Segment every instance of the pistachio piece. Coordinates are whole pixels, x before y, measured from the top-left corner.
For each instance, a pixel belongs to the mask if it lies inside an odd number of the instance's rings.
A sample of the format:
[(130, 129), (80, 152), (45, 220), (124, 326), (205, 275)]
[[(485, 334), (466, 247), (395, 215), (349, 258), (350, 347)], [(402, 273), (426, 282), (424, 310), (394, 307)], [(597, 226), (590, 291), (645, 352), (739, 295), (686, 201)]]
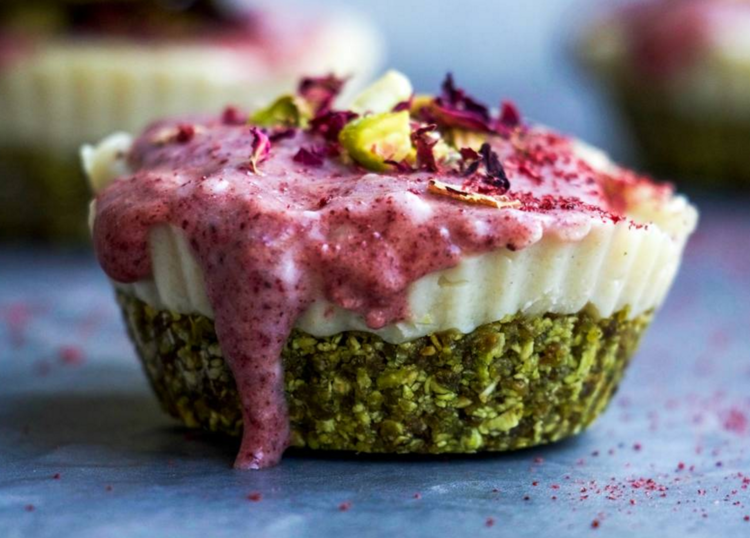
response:
[(312, 117), (312, 112), (309, 105), (304, 99), (290, 95), (286, 95), (279, 98), (266, 108), (257, 111), (250, 117), (250, 123), (263, 127), (298, 127), (305, 128), (308, 122)]
[(422, 110), (430, 107), (433, 105), (435, 98), (434, 96), (427, 94), (422, 94), (418, 95), (415, 95), (411, 103), (411, 112), (412, 116), (419, 117)]
[(459, 149), (462, 148), (469, 148), (479, 152), (482, 145), (486, 142), (488, 137), (485, 133), (475, 131), (471, 131), (463, 129), (449, 129), (446, 135), (452, 146)]
[(117, 178), (129, 174), (129, 168), (127, 162), (127, 156), (133, 144), (133, 137), (126, 133), (116, 133), (108, 137), (95, 146), (85, 144), (80, 151), (80, 155), (84, 170), (88, 178), (92, 191), (97, 193), (105, 188)]
[(414, 92), (410, 81), (406, 76), (399, 72), (394, 70), (389, 70), (380, 78), (360, 93), (354, 100), (350, 108), (354, 112), (361, 115), (369, 113), (374, 114), (389, 112), (400, 103), (409, 100)]
[(413, 153), (409, 112), (404, 111), (395, 113), (386, 113), (371, 115), (350, 123), (342, 130), (339, 136), (339, 141), (352, 159), (370, 170), (384, 172), (389, 170), (388, 161), (399, 162), (405, 159)]
[(505, 208), (517, 208), (521, 206), (521, 201), (510, 199), (504, 196), (491, 196), (479, 193), (471, 192), (463, 188), (435, 180), (430, 180), (427, 191), (433, 195), (443, 196), (464, 202), (473, 205), (481, 205), (500, 209)]

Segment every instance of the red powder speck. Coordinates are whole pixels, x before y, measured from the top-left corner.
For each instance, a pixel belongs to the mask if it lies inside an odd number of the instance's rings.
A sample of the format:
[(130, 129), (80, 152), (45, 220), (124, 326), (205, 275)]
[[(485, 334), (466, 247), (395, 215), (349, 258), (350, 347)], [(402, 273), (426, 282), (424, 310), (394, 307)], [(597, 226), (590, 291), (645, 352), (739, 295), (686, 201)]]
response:
[(732, 408), (727, 414), (723, 426), (728, 431), (739, 434), (744, 434), (748, 428), (748, 418), (742, 411), (736, 408)]
[(175, 138), (178, 143), (184, 144), (190, 142), (194, 137), (196, 133), (195, 126), (188, 124), (182, 124), (177, 126), (177, 133)]
[(533, 461), (536, 464), (541, 464), (544, 462), (544, 458), (540, 457), (535, 457)]
[(536, 487), (537, 485), (538, 487), (539, 483), (538, 481), (534, 481), (533, 483), (532, 481), (532, 486)]
[(113, 491), (113, 487), (111, 485), (107, 485), (105, 488), (105, 491), (109, 492)]
[(84, 354), (82, 349), (76, 346), (64, 346), (59, 349), (59, 358), (62, 363), (66, 365), (73, 366), (81, 365), (84, 361)]
[(25, 511), (30, 512), (34, 511), (35, 510), (35, 506), (33, 504), (29, 504), (25, 506)]
[(61, 479), (61, 475), (60, 473), (56, 473), (51, 477), (56, 480), (57, 480)]
[(591, 522), (591, 528), (596, 529), (600, 527), (600, 523), (599, 520), (595, 519)]
[(491, 517), (488, 517), (485, 522), (485, 526), (487, 527), (491, 527), (494, 526), (495, 522), (495, 519)]
[(750, 522), (750, 515), (745, 515), (743, 519), (744, 521), (749, 522)]
[(347, 511), (351, 509), (352, 505), (351, 501), (344, 501), (346, 502), (342, 502), (339, 506), (338, 509), (343, 512)]
[(253, 492), (247, 496), (247, 499), (253, 502), (258, 502), (262, 500), (262, 494), (259, 492)]
[(685, 464), (683, 462), (679, 462), (677, 468), (678, 471), (681, 471), (685, 469)]
[(244, 125), (247, 121), (247, 117), (243, 114), (236, 107), (230, 106), (224, 109), (222, 116), (222, 122), (227, 125)]
[(7, 306), (0, 310), (0, 321), (4, 322), (8, 330), (12, 347), (21, 347), (25, 342), (26, 330), (32, 321), (35, 314), (39, 313), (39, 309), (28, 304), (19, 302)]
[(636, 451), (638, 451), (642, 450), (642, 445), (640, 443), (636, 443), (633, 445), (633, 449)]

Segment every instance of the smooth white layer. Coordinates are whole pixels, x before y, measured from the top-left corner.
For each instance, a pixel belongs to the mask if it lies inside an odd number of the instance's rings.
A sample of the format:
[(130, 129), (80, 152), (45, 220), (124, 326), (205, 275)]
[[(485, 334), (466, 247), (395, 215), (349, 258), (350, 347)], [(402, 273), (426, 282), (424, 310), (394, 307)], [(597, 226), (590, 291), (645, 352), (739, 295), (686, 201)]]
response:
[(83, 144), (98, 140), (117, 129), (138, 133), (154, 118), (204, 113), (217, 113), (228, 104), (251, 108), (264, 104), (281, 94), (292, 91), (301, 76), (334, 73), (344, 76), (354, 75), (346, 90), (353, 91), (370, 77), (380, 64), (383, 47), (380, 38), (370, 25), (356, 16), (339, 14), (330, 18), (317, 33), (317, 38), (295, 62), (270, 68), (258, 59), (247, 53), (239, 54), (221, 46), (199, 45), (140, 46), (135, 42), (104, 40), (55, 42), (41, 47), (28, 57), (6, 69), (0, 69), (0, 147), (42, 148), (60, 152), (74, 151)]
[[(722, 22), (721, 31), (715, 31), (710, 42), (702, 49), (699, 57), (683, 70), (671, 78), (660, 83), (660, 88), (669, 96), (664, 105), (685, 116), (698, 116), (713, 115), (729, 119), (750, 118), (750, 15)], [(583, 44), (582, 57), (613, 85), (618, 85), (621, 79), (620, 74), (628, 68), (629, 56), (627, 35), (619, 22), (611, 20), (594, 27)]]
[[(398, 343), (439, 331), (453, 329), (467, 333), (484, 324), (499, 320), (508, 315), (546, 313), (571, 314), (586, 309), (605, 318), (628, 306), (631, 317), (660, 306), (669, 290), (680, 263), (684, 246), (697, 221), (697, 211), (682, 198), (678, 196), (666, 201), (644, 200), (630, 216), (636, 221), (651, 223), (646, 227), (634, 227), (624, 221), (618, 223), (595, 221), (586, 235), (577, 242), (566, 242), (548, 235), (530, 247), (514, 252), (504, 249), (464, 259), (457, 267), (432, 273), (415, 282), (409, 290), (410, 319), (375, 331), (368, 329), (361, 316), (332, 305), (321, 296), (297, 322), (297, 327), (315, 336), (326, 336), (349, 330), (373, 331), (389, 342)], [(152, 230), (150, 241), (154, 278), (133, 284), (115, 284), (156, 308), (183, 313), (199, 313), (213, 318), (213, 311), (207, 297), (202, 273), (181, 230), (166, 225)], [(84, 148), (83, 153), (85, 167), (95, 188), (103, 186), (122, 174), (123, 159), (132, 141), (125, 135), (114, 135), (96, 148)], [(603, 169), (613, 166), (603, 153), (581, 144), (579, 152), (592, 166)]]

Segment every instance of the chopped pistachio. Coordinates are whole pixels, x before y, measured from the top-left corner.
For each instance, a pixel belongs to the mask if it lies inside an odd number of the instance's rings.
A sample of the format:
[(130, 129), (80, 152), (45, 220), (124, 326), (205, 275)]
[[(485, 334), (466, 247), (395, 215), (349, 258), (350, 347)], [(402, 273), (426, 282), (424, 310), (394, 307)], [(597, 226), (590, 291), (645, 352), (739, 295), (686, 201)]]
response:
[(516, 208), (522, 204), (517, 200), (509, 199), (503, 196), (491, 196), (483, 194), (471, 192), (460, 187), (448, 184), (435, 180), (431, 180), (428, 186), (428, 192), (435, 195), (447, 197), (474, 205), (480, 205), (497, 208)]
[(446, 136), (452, 146), (457, 149), (468, 148), (479, 151), (483, 144), (487, 141), (487, 137), (486, 133), (475, 131), (471, 131), (463, 129), (450, 129), (446, 134)]
[(312, 117), (312, 112), (309, 106), (305, 100), (299, 97), (290, 95), (286, 95), (279, 98), (269, 106), (253, 113), (250, 119), (250, 123), (263, 127), (296, 127), (305, 128)]
[(407, 77), (398, 71), (390, 70), (379, 79), (372, 84), (358, 95), (351, 104), (350, 109), (354, 112), (361, 115), (370, 114), (378, 114), (392, 111), (397, 105), (410, 99), (413, 93), (413, 89), (411, 83)]
[(382, 172), (389, 170), (388, 161), (400, 162), (410, 156), (413, 152), (411, 137), (410, 115), (407, 111), (392, 113), (385, 113), (368, 116), (349, 123), (341, 132), (339, 136), (340, 143), (354, 161), (371, 170)]
[(425, 94), (417, 95), (413, 98), (410, 111), (413, 116), (418, 116), (420, 112), (424, 108), (429, 108), (434, 102), (434, 96)]

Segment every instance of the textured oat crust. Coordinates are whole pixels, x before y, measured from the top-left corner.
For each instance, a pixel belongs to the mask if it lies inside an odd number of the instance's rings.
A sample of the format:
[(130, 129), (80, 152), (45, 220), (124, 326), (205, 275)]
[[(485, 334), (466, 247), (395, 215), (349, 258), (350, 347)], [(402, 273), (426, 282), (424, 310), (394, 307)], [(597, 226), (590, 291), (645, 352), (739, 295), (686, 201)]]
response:
[[(351, 332), (319, 339), (295, 330), (282, 353), (294, 446), (316, 449), (392, 453), (464, 453), (511, 450), (552, 442), (577, 433), (589, 425), (608, 404), (651, 317), (650, 312), (628, 321), (625, 310), (607, 319), (597, 320), (585, 313), (576, 315), (514, 316), (481, 327), (466, 336), (456, 332), (444, 332), (399, 345), (388, 344), (370, 333)], [(188, 426), (238, 435), (243, 427), (234, 379), (222, 356), (211, 319), (196, 315), (180, 315), (157, 311), (133, 297), (120, 293), (119, 299), (130, 332), (153, 387), (166, 411)]]
[(0, 149), (0, 235), (0, 239), (32, 239), (63, 243), (82, 244), (88, 242), (87, 215), (91, 194), (75, 154), (67, 156), (54, 156), (42, 150), (18, 150)]

